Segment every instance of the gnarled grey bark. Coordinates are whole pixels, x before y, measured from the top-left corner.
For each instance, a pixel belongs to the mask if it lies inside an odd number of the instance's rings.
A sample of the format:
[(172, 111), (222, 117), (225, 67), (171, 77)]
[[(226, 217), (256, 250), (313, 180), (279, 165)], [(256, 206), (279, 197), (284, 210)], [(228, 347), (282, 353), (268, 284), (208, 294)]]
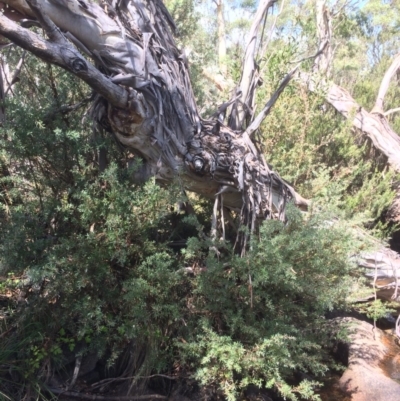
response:
[(240, 82), (236, 90), (237, 101), (233, 104), (231, 114), (228, 123), (231, 128), (237, 130), (243, 130), (250, 121), (253, 113), (255, 90), (259, 82), (258, 69), (255, 58), (256, 58), (256, 54), (258, 33), (263, 20), (265, 18), (269, 8), (275, 4), (277, 0), (261, 0), (250, 30), (248, 40), (246, 46), (245, 54)]
[[(286, 200), (292, 199), (305, 206), (306, 202), (283, 180), (269, 168), (247, 134), (242, 134), (240, 127), (236, 122), (242, 119), (241, 113), (232, 126), (226, 126), (217, 120), (204, 120), (198, 113), (191, 87), (187, 63), (184, 56), (177, 47), (171, 33), (174, 29), (174, 24), (161, 0), (116, 1), (104, 0), (101, 5), (83, 0), (6, 0), (7, 10), (16, 9), (21, 17), (38, 21), (47, 33), (47, 40), (10, 20), (5, 14), (0, 16), (0, 34), (46, 61), (62, 67), (84, 80), (98, 95), (91, 109), (91, 115), (97, 122), (113, 132), (121, 143), (143, 159), (146, 174), (156, 176), (160, 181), (172, 182), (178, 175), (186, 188), (210, 198), (223, 195), (223, 206), (240, 212), (243, 224), (254, 230), (258, 220), (266, 218), (284, 218)], [(247, 51), (242, 79), (241, 90), (247, 94), (238, 104), (251, 105), (257, 79), (254, 59), (257, 28), (274, 0), (261, 2)], [(86, 54), (94, 60), (93, 65), (82, 54)]]

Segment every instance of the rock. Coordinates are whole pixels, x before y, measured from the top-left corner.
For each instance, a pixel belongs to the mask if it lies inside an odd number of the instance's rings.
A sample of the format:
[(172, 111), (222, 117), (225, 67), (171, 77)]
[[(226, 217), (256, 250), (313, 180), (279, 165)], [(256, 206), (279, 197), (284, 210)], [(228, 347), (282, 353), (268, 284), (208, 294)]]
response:
[(390, 374), (391, 378), (396, 380), (400, 380), (400, 352), (392, 358), (390, 362)]
[(389, 349), (389, 341), (384, 333), (367, 322), (359, 321), (353, 318), (344, 318), (339, 321), (351, 324), (350, 325), (349, 363), (348, 368), (340, 379), (339, 384), (341, 388), (350, 394), (352, 401), (400, 401), (400, 384), (390, 378), (382, 368), (384, 359), (392, 350)]
[(366, 253), (359, 254), (357, 261), (359, 266), (366, 269), (366, 276), (370, 277), (385, 278), (398, 278), (400, 275), (400, 257), (399, 253), (387, 248), (382, 247), (378, 251)]

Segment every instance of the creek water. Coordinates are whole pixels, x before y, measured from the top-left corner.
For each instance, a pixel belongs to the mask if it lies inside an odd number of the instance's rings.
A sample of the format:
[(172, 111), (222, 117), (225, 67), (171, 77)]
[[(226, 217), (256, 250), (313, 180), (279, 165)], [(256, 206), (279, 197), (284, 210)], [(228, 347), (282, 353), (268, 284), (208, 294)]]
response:
[[(383, 337), (384, 343), (388, 349), (388, 352), (383, 360), (381, 361), (380, 366), (385, 375), (389, 377), (399, 383), (400, 383), (400, 354), (399, 339), (397, 339), (392, 335), (387, 335)], [(400, 394), (399, 399), (400, 401)]]
[[(384, 358), (379, 365), (381, 369), (386, 376), (399, 383), (400, 383), (400, 340), (393, 334), (393, 330), (386, 330), (382, 340), (388, 351)], [(322, 401), (352, 401), (352, 396), (347, 394), (339, 387), (339, 381), (342, 374), (334, 373), (327, 377), (324, 383), (324, 387), (318, 392)], [(400, 401), (400, 394), (399, 399)]]

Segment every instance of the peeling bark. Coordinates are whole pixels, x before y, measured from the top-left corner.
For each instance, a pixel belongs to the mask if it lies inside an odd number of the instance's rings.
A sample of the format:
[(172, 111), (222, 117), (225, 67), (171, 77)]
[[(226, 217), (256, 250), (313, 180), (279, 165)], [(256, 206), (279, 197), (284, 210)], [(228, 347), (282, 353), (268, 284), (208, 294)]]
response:
[[(355, 132), (360, 133), (370, 140), (375, 149), (386, 157), (388, 165), (396, 172), (400, 172), (400, 137), (390, 126), (384, 114), (369, 112), (359, 105), (354, 99), (349, 92), (335, 84), (324, 81), (317, 82), (313, 77), (305, 73), (299, 73), (298, 77), (301, 83), (306, 85), (311, 92), (323, 93), (326, 101), (333, 107), (346, 119), (350, 121), (352, 125), (356, 130)], [(400, 220), (400, 186), (397, 185), (394, 189), (396, 193), (395, 199), (389, 208), (386, 219), (397, 224)]]
[(277, 0), (261, 0), (252, 25), (249, 34), (248, 42), (247, 42), (241, 77), (240, 82), (236, 90), (236, 95), (237, 99), (233, 105), (228, 124), (232, 129), (239, 130), (244, 130), (251, 120), (253, 114), (255, 90), (259, 83), (258, 68), (256, 64), (256, 55), (258, 32), (263, 21), (269, 9), (275, 4)]

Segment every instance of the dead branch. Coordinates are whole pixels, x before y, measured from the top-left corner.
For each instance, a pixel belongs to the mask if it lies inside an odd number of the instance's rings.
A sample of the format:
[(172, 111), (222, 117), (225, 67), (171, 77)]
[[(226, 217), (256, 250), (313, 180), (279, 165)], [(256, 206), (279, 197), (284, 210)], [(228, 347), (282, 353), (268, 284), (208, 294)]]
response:
[(262, 22), (270, 7), (271, 7), (275, 4), (277, 0), (262, 0), (259, 5), (252, 25), (250, 30), (244, 58), (241, 78), (235, 96), (240, 93), (240, 97), (234, 104), (227, 124), (234, 130), (241, 130), (245, 128), (244, 125), (251, 116), (254, 103), (255, 88), (257, 87), (259, 78), (257, 72), (256, 59), (256, 48), (258, 32)]
[(18, 81), (24, 61), (25, 61), (26, 52), (24, 50), (22, 54), (22, 55), (17, 65), (13, 75), (11, 81), (5, 91), (4, 96), (6, 96), (11, 89), (14, 84)]
[(359, 105), (350, 94), (349, 92), (335, 84), (322, 80), (318, 81), (308, 74), (301, 72), (298, 76), (301, 82), (306, 85), (311, 92), (322, 93), (326, 101), (330, 104), (347, 119), (351, 121), (353, 126), (371, 140), (375, 148), (388, 158), (388, 163), (395, 171), (400, 172), (400, 137), (392, 130), (384, 116), (370, 113)]
[[(30, 7), (22, 0), (4, 0), (29, 18), (38, 19), (47, 33), (49, 41), (0, 15), (0, 33), (47, 62), (63, 67), (85, 81), (97, 92), (89, 113), (95, 122), (107, 121), (107, 129), (113, 133), (121, 144), (143, 159), (143, 177), (155, 176), (160, 182), (171, 183), (178, 175), (181, 186), (215, 200), (215, 194), (225, 187), (222, 206), (241, 213), (241, 223), (254, 232), (259, 222), (266, 218), (285, 219), (285, 205), (290, 198), (306, 205), (303, 199), (275, 172), (270, 169), (246, 132), (242, 134), (216, 120), (204, 120), (199, 115), (190, 82), (187, 64), (171, 33), (174, 26), (167, 11), (160, 0), (126, 1), (115, 9), (111, 0), (105, 0), (107, 7), (84, 0), (30, 0)], [(263, 0), (260, 4), (246, 50), (244, 69), (236, 98), (237, 113), (233, 111), (234, 127), (241, 128), (244, 123), (248, 124), (253, 114), (253, 104), (255, 89), (258, 83), (258, 74), (255, 60), (257, 35), (268, 10), (277, 0)], [(67, 39), (95, 59), (95, 66), (86, 60)], [(246, 247), (248, 239), (245, 235), (239, 242), (241, 249)], [(269, 109), (279, 94), (279, 90), (270, 102)], [(268, 113), (268, 104), (264, 114)]]
[(289, 83), (299, 68), (298, 64), (294, 69), (287, 74), (280, 84), (278, 88), (271, 97), (264, 108), (257, 116), (246, 130), (246, 134), (247, 133), (251, 139), (253, 134), (257, 130), (263, 121), (267, 116), (274, 105), (285, 88)]
[(317, 72), (327, 78), (330, 76), (331, 65), (333, 56), (332, 48), (331, 44), (332, 36), (332, 27), (330, 15), (330, 11), (326, 3), (326, 0), (318, 0), (316, 3), (316, 16), (317, 34), (319, 41), (319, 48), (317, 53), (318, 55), (314, 62), (313, 68), (313, 72)]
[(398, 108), (391, 109), (383, 113), (383, 114), (385, 117), (391, 114), (393, 114), (399, 112), (400, 112), (400, 107)]
[(157, 399), (165, 400), (169, 397), (156, 394), (141, 395), (123, 396), (110, 396), (94, 395), (75, 392), (65, 391), (61, 389), (49, 388), (48, 390), (52, 393), (63, 397), (63, 396), (76, 398), (88, 400), (92, 400), (115, 401), (135, 401)]
[(114, 105), (117, 107), (126, 108), (128, 104), (128, 92), (122, 88), (114, 84), (89, 63), (82, 56), (73, 46), (66, 44), (61, 45), (47, 41), (37, 34), (19, 26), (14, 22), (5, 17), (0, 15), (0, 33), (15, 43), (22, 48), (30, 52), (43, 60), (59, 66), (69, 71), (80, 78)]
[[(392, 77), (399, 71), (400, 67), (400, 53), (395, 56), (389, 68), (386, 72), (383, 78), (379, 89), (377, 98), (374, 106), (371, 112), (372, 114), (388, 115), (384, 111), (384, 99), (387, 92), (389, 88)], [(393, 112), (395, 111), (390, 111)]]

